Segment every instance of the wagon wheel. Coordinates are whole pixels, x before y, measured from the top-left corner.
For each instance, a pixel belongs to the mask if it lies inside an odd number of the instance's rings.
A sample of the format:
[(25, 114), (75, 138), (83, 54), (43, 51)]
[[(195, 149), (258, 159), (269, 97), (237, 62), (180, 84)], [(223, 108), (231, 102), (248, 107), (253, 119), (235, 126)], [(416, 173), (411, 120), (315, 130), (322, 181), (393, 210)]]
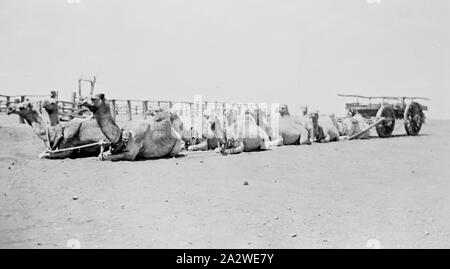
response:
[(383, 106), (385, 105), (381, 106), (376, 115), (377, 119), (383, 117), (384, 119), (380, 123), (376, 125), (376, 129), (378, 136), (382, 138), (387, 137), (389, 137), (392, 133), (394, 129), (395, 125), (395, 114), (393, 108), (390, 106)]
[(415, 102), (410, 102), (412, 103), (408, 104), (405, 110), (404, 115), (404, 124), (407, 134), (413, 136), (418, 134), (424, 121), (424, 115), (421, 108), (419, 103)]

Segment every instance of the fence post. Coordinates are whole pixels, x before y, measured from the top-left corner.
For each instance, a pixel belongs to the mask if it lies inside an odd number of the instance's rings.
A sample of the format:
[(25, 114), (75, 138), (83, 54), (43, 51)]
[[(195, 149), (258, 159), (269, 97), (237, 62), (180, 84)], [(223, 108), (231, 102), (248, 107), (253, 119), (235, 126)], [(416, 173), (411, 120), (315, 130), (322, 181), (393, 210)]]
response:
[[(21, 117), (19, 117), (19, 122), (22, 124), (26, 123), (25, 122), (23, 118)], [(20, 102), (24, 102), (25, 100), (25, 96), (21, 96), (20, 98)]]
[(76, 92), (72, 92), (71, 100), (72, 104), (73, 111), (75, 111), (76, 107)]
[(148, 102), (149, 101), (143, 101), (142, 108), (142, 113), (143, 119), (146, 119), (147, 118)]
[(131, 101), (129, 100), (127, 100), (127, 110), (128, 120), (131, 121), (132, 119), (132, 114)]

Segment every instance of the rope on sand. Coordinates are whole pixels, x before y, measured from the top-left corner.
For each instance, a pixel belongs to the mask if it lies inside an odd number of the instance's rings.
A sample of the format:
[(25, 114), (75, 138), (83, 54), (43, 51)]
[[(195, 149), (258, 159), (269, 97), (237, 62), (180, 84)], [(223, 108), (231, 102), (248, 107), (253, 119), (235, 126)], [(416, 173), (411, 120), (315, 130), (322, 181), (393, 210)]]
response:
[(54, 150), (47, 150), (46, 152), (51, 154), (56, 153), (57, 153), (74, 150), (76, 149), (80, 149), (89, 147), (97, 145), (103, 146), (111, 143), (107, 142), (106, 142), (102, 140), (99, 141), (94, 143), (86, 144), (84, 145), (67, 148), (60, 149)]

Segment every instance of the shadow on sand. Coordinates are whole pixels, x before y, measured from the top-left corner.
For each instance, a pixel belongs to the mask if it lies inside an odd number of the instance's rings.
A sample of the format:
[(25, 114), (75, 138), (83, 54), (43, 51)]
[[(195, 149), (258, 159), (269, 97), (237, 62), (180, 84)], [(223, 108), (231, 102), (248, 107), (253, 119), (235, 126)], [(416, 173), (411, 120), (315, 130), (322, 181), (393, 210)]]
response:
[[(384, 138), (382, 138), (377, 135), (372, 135), (368, 137), (371, 139), (376, 138), (387, 139), (392, 138), (409, 137), (409, 135), (405, 133), (406, 134), (394, 134), (388, 137)], [(429, 136), (430, 135), (426, 133), (424, 134), (420, 134), (414, 135), (417, 137), (425, 136)]]

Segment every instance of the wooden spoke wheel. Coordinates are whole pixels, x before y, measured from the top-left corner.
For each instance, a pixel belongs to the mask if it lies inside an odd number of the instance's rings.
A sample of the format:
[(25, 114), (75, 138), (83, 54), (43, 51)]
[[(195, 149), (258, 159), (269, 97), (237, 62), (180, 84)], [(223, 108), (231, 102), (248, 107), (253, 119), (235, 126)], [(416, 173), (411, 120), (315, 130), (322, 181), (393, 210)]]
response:
[(405, 129), (408, 135), (414, 136), (418, 134), (421, 128), (424, 121), (424, 115), (421, 107), (419, 103), (415, 102), (410, 102), (412, 103), (408, 104), (405, 110), (404, 115), (404, 123)]
[(393, 106), (384, 105), (379, 108), (379, 109), (376, 115), (377, 119), (382, 118), (384, 118), (380, 123), (375, 126), (377, 133), (379, 137), (383, 138), (391, 136), (395, 126), (395, 113), (392, 107)]

